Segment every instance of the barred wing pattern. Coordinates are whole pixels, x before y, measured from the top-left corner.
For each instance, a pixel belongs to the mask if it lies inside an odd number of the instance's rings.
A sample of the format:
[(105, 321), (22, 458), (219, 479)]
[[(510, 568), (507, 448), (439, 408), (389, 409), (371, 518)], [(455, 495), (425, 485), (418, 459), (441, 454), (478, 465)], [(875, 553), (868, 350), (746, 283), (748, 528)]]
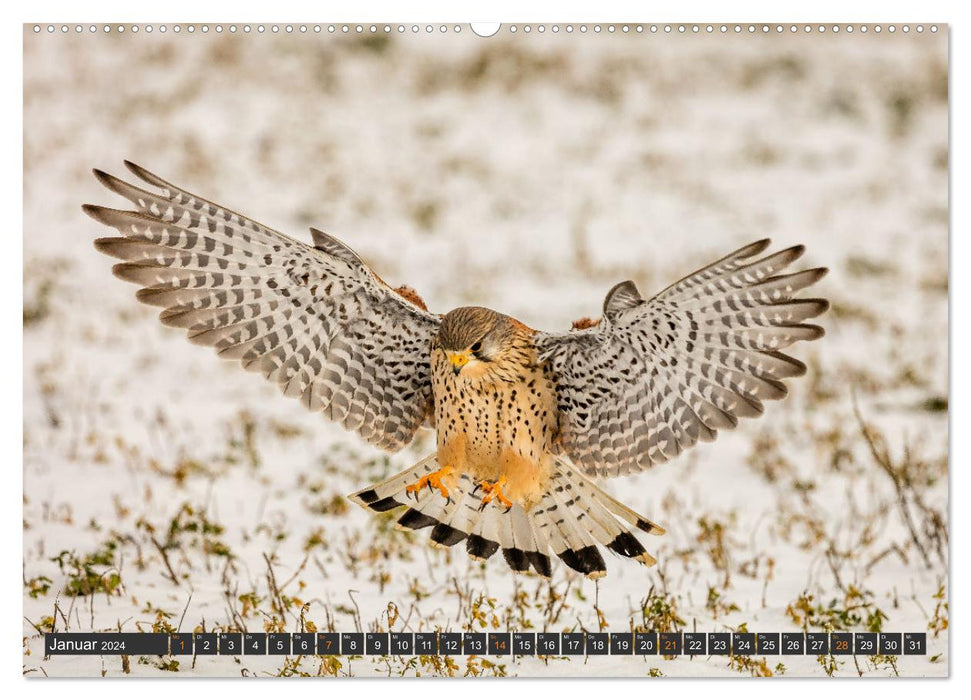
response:
[(220, 356), (230, 359), (278, 384), (283, 392), (384, 449), (395, 450), (407, 445), (423, 422), (433, 419), (429, 356), (440, 320), (395, 292), (369, 269), (353, 251), (329, 235), (312, 229), (314, 248), (178, 188), (126, 160), (131, 172), (161, 192), (151, 193), (97, 170), (98, 181), (135, 204), (138, 211), (123, 211), (85, 204), (84, 211), (100, 222), (117, 229), (122, 236), (96, 240), (98, 250), (125, 261), (113, 267), (116, 276), (141, 286), (136, 298), (164, 309), (159, 316), (165, 325), (186, 329), (191, 342), (214, 347)]
[(557, 447), (589, 475), (612, 476), (628, 474), (671, 459), (699, 441), (713, 441), (719, 429), (735, 428), (739, 417), (759, 416), (763, 411), (763, 401), (783, 398), (788, 391), (782, 380), (804, 374), (806, 365), (779, 351), (798, 341), (821, 338), (824, 329), (802, 322), (822, 314), (829, 306), (824, 299), (794, 299), (794, 294), (818, 281), (828, 270), (820, 267), (790, 274), (778, 274), (805, 252), (801, 245), (752, 261), (770, 245), (766, 239), (747, 246), (699, 270), (645, 302), (632, 282), (619, 283), (605, 298), (603, 320), (589, 329), (536, 336), (540, 358), (546, 361), (558, 395), (560, 430)]

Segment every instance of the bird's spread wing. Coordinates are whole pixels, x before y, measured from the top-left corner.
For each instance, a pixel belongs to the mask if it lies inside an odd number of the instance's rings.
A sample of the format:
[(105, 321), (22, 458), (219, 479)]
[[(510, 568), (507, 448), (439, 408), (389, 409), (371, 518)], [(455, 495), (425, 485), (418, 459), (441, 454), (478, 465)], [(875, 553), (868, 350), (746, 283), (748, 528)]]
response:
[(164, 324), (186, 329), (192, 342), (214, 347), (220, 356), (238, 360), (248, 370), (257, 371), (280, 386), (283, 392), (381, 447), (394, 451), (409, 443), (422, 423), (433, 415), (429, 356), (440, 319), (391, 289), (349, 248), (329, 235), (313, 230), (314, 248), (178, 188), (129, 162), (129, 170), (161, 192), (148, 192), (97, 170), (94, 175), (109, 189), (132, 201), (138, 211), (123, 211), (85, 204), (84, 210), (95, 219), (118, 230), (121, 236), (96, 240), (98, 250), (125, 261), (112, 268), (117, 276), (141, 286), (136, 298), (164, 309), (159, 317)]
[(669, 460), (700, 440), (712, 441), (717, 430), (735, 428), (739, 417), (760, 416), (764, 400), (784, 398), (788, 390), (782, 380), (805, 373), (805, 365), (780, 351), (797, 341), (817, 339), (824, 334), (819, 326), (802, 323), (825, 312), (829, 303), (821, 299), (794, 299), (796, 293), (818, 281), (827, 271), (822, 268), (779, 274), (805, 251), (800, 245), (755, 260), (770, 244), (765, 239), (745, 247), (689, 275), (645, 302), (632, 282), (619, 283), (606, 297), (603, 320), (589, 327), (565, 333), (537, 335), (536, 342), (557, 390), (560, 431), (557, 446), (587, 473), (605, 476), (626, 474)]

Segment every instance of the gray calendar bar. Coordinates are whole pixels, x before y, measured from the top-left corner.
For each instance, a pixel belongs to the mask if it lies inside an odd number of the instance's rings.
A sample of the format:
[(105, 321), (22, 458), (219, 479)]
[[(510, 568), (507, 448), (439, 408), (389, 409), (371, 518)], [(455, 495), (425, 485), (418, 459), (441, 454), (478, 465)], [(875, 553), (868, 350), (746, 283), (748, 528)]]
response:
[(169, 634), (136, 633), (47, 633), (45, 637), (45, 655), (165, 655), (169, 653)]
[(927, 633), (815, 632), (756, 633), (720, 632), (544, 632), (493, 631), (480, 633), (455, 632), (279, 633), (243, 633), (233, 632), (156, 634), (144, 633), (45, 633), (45, 655), (166, 655), (203, 657), (211, 655), (260, 656), (317, 655), (374, 656), (398, 655), (491, 656), (647, 656), (674, 657), (811, 655), (927, 655)]

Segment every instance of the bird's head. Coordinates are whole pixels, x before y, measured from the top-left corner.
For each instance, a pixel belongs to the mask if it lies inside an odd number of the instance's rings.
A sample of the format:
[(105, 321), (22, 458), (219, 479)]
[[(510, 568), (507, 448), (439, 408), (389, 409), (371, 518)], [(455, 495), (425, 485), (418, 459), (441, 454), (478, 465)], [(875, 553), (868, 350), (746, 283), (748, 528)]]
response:
[(443, 316), (437, 339), (437, 346), (445, 355), (455, 375), (485, 378), (505, 368), (516, 358), (517, 340), (517, 323), (509, 317), (483, 307), (460, 307)]

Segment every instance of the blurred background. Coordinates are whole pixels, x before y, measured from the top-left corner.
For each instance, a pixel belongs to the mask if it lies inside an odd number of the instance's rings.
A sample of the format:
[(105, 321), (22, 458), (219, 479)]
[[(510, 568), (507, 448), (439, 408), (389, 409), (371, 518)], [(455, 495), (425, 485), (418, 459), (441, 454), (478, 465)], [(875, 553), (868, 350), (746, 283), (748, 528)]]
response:
[[(723, 659), (670, 662), (665, 674), (855, 673), (944, 675), (947, 671), (948, 77), (946, 33), (899, 35), (509, 34), (482, 39), (465, 31), (271, 35), (46, 33), (24, 35), (24, 504), (25, 666), (31, 673), (101, 674), (100, 660), (60, 657), (41, 664), (39, 632), (46, 629), (195, 629), (456, 629), (484, 622), (491, 629), (693, 628), (929, 630), (931, 654), (902, 663), (804, 659), (736, 668)], [(128, 158), (171, 182), (308, 242), (310, 225), (342, 238), (392, 284), (410, 284), (435, 312), (466, 304), (490, 305), (544, 331), (562, 329), (579, 316), (598, 316), (607, 289), (629, 277), (648, 295), (739, 246), (768, 235), (777, 247), (806, 244), (805, 266), (827, 265), (832, 271), (811, 293), (831, 299), (826, 338), (792, 352), (811, 368), (764, 417), (653, 471), (606, 486), (669, 530), (651, 545), (662, 563), (648, 571), (614, 558), (599, 586), (559, 569), (551, 582), (511, 576), (501, 561), (471, 564), (462, 551), (440, 551), (345, 502), (342, 496), (432, 450), (432, 435), (391, 459), (312, 415), (265, 383), (161, 326), (91, 244), (106, 231), (81, 213), (82, 202), (123, 206), (89, 174), (93, 166), (124, 177)], [(581, 665), (527, 659), (503, 665), (502, 674), (580, 673)], [(595, 659), (592, 672), (644, 676), (656, 663)], [(338, 668), (306, 663), (291, 672), (371, 674), (391, 672), (366, 660)], [(239, 674), (231, 660), (206, 659), (190, 673)], [(128, 672), (161, 675), (179, 670), (154, 661)], [(271, 658), (253, 672), (285, 672)], [(421, 673), (451, 674), (447, 664)]]

